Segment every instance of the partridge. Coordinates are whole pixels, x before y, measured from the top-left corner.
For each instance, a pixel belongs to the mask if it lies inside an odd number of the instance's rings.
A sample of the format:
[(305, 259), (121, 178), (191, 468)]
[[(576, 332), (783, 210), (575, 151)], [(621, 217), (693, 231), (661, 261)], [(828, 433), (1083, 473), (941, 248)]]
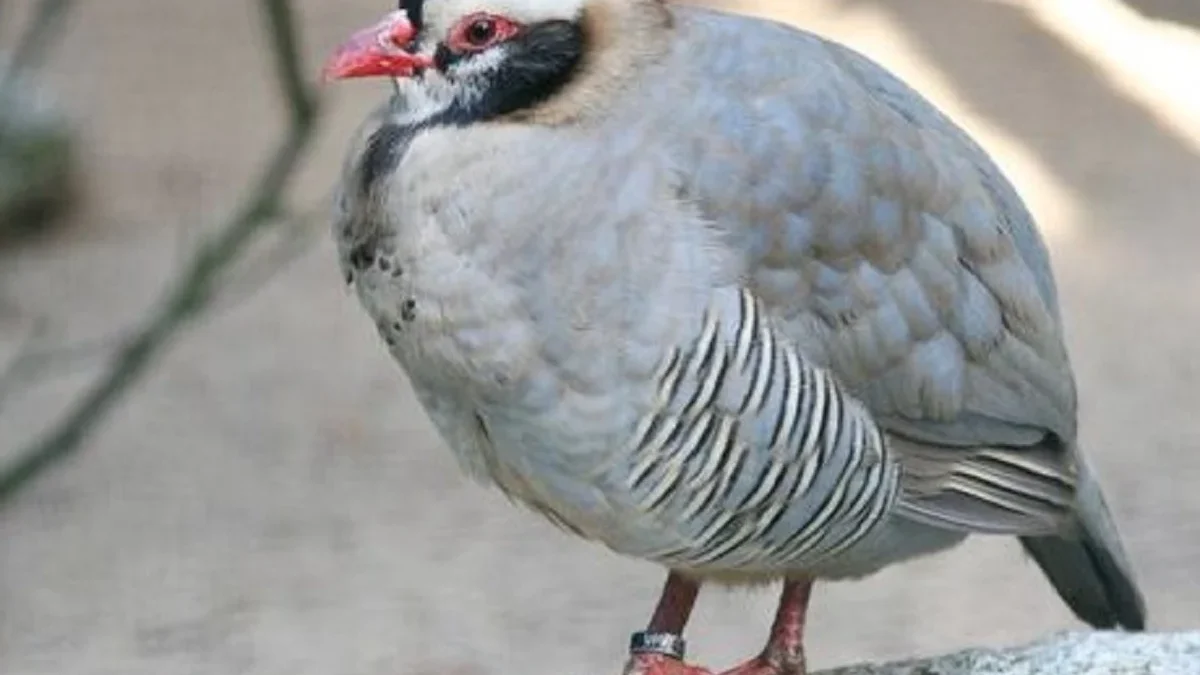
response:
[(403, 0), (398, 10), (344, 42), (325, 65), (328, 79), (383, 77), (394, 89), (357, 133), (344, 165), (332, 224), (341, 269), (428, 415), (465, 470), (568, 531), (669, 571), (650, 624), (631, 638), (627, 672), (679, 675), (709, 672), (685, 662), (683, 632), (700, 585), (783, 582), (779, 608), (764, 651), (728, 674), (797, 675), (804, 672), (803, 627), (813, 581), (862, 578), (895, 563), (946, 550), (975, 533), (1016, 536), (1075, 615), (1092, 626), (1143, 629), (1146, 609), (1099, 486), (1077, 442), (1077, 398), (1049, 256), (1028, 208), (987, 153), (935, 106), (878, 64), (845, 46), (780, 23), (652, 0)]

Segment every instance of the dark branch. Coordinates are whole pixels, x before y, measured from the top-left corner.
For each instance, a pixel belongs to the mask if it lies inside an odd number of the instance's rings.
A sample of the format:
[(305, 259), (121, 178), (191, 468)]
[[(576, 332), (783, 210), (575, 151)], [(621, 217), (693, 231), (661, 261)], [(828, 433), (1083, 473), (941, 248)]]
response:
[(82, 363), (97, 361), (104, 356), (112, 353), (114, 347), (123, 341), (111, 336), (74, 344), (59, 344), (48, 347), (44, 345), (48, 331), (47, 321), (43, 320), (35, 323), (28, 336), (14, 354), (0, 370), (0, 413), (2, 413), (11, 396), (28, 388), (30, 384), (40, 380), (51, 371), (75, 368)]
[(17, 460), (0, 473), (0, 506), (8, 502), (18, 491), (48, 468), (72, 455), (112, 408), (190, 321), (210, 305), (224, 273), (235, 265), (257, 234), (280, 214), (284, 193), (312, 139), (318, 112), (318, 98), (304, 79), (291, 5), (288, 0), (260, 0), (267, 22), (270, 43), (275, 57), (279, 82), (288, 106), (288, 129), (285, 137), (271, 157), (243, 206), (193, 255), (160, 302), (137, 332), (114, 354), (104, 374), (70, 408), (61, 421), (17, 456)]

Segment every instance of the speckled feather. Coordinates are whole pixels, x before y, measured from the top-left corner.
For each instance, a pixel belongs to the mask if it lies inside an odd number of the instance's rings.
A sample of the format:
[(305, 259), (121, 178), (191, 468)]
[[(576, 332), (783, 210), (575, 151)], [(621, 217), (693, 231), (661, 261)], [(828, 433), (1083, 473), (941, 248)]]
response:
[[(734, 579), (800, 573), (834, 577), (866, 574), (892, 562), (951, 546), (971, 531), (1040, 536), (1061, 533), (1077, 516), (1076, 401), (1047, 254), (1024, 205), (982, 150), (932, 106), (878, 66), (848, 49), (780, 24), (677, 7), (660, 55), (648, 47), (622, 94), (573, 112), (567, 125), (510, 121), (423, 130), (375, 190), (360, 191), (362, 142), (351, 152), (335, 229), (345, 271), (435, 423), (466, 468), (567, 529), (625, 553), (705, 575)], [(1101, 502), (1098, 531), (1111, 529)]]

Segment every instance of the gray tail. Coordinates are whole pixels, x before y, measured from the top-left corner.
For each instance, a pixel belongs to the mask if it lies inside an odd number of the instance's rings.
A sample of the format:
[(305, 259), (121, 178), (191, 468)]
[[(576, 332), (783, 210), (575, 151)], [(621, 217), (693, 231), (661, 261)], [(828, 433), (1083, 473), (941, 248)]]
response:
[(1048, 537), (1023, 537), (1020, 542), (1049, 579), (1059, 595), (1078, 618), (1096, 628), (1122, 628), (1132, 631), (1143, 631), (1146, 621), (1146, 606), (1098, 485), (1088, 474), (1086, 467), (1081, 466), (1079, 471), (1077, 520), (1073, 529), (1060, 536)]

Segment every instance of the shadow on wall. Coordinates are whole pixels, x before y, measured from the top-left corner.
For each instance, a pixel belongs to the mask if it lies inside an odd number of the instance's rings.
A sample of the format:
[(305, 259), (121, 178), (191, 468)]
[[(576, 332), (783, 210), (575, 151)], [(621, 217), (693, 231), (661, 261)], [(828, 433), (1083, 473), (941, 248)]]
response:
[(1200, 28), (1200, 3), (1196, 0), (1123, 0), (1125, 5), (1151, 19), (1169, 21)]
[[(1161, 112), (1141, 104), (1115, 89), (1105, 73), (1085, 56), (1049, 32), (1019, 5), (981, 0), (842, 0), (845, 7), (869, 5), (884, 14), (911, 37), (913, 46), (931, 60), (974, 112), (1018, 140), (1077, 195), (1078, 202), (1098, 211), (1112, 207), (1116, 218), (1093, 218), (1084, 226), (1110, 230), (1092, 233), (1121, 238), (1135, 234), (1114, 226), (1137, 214), (1121, 213), (1118, 202), (1129, 203), (1134, 193), (1192, 199), (1200, 173), (1200, 156), (1190, 152), (1187, 142), (1161, 121)], [(1200, 16), (1198, 0), (1144, 0), (1138, 4), (1187, 7), (1192, 15)], [(1160, 223), (1146, 222), (1142, 228), (1169, 227)], [(1006, 59), (987, 58), (995, 54), (1006, 54)], [(1014, 53), (1013, 44), (1023, 47)]]

